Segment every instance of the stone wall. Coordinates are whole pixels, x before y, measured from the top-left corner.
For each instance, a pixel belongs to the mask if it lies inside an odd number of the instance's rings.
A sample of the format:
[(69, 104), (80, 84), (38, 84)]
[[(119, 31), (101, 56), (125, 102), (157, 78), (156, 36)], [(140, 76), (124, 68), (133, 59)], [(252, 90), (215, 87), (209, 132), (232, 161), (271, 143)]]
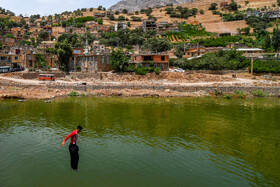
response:
[[(213, 93), (217, 91), (223, 92), (226, 93), (233, 93), (237, 91), (243, 91), (243, 92), (251, 94), (252, 92), (256, 90), (260, 90), (272, 96), (276, 96), (280, 97), (280, 87), (258, 87), (254, 86), (250, 87), (234, 86), (219, 86), (221, 87), (215, 86), (171, 86), (153, 85), (155, 86), (149, 85), (106, 85), (102, 84), (96, 85), (84, 85), (80, 84), (72, 85), (61, 83), (50, 82), (43, 85), (36, 85), (39, 86), (45, 86), (49, 88), (58, 89), (69, 89), (85, 91), (88, 90), (111, 89), (116, 89), (120, 90), (123, 89), (127, 89), (142, 90), (140, 89), (153, 90), (164, 91), (168, 89), (172, 91), (185, 92), (194, 92), (203, 91), (209, 93)], [(4, 86), (29, 87), (30, 85), (12, 82), (3, 80), (4, 81), (0, 81), (0, 86)]]
[(97, 79), (101, 79), (101, 73), (86, 73), (78, 72), (74, 73), (76, 72), (71, 72), (70, 75), (71, 77), (81, 79), (90, 79), (92, 78)]
[(101, 85), (103, 84), (97, 85), (74, 85), (76, 86), (62, 85), (64, 84), (59, 85), (49, 84), (48, 87), (58, 89), (67, 89), (80, 90), (84, 90), (91, 89), (89, 90), (106, 89), (133, 89), (137, 90), (144, 89), (153, 90), (164, 91), (168, 89), (173, 91), (184, 92), (193, 92), (204, 91), (208, 93), (213, 93), (217, 91), (223, 92), (226, 93), (233, 93), (237, 91), (243, 91), (243, 92), (251, 94), (253, 91), (257, 90), (261, 90), (266, 93), (271, 95), (272, 96), (280, 96), (280, 87), (259, 87), (253, 86), (253, 87), (231, 86), (223, 86), (219, 87), (215, 86), (169, 86), (153, 85), (155, 86), (147, 85)]
[(25, 73), (13, 73), (13, 75), (17, 76), (24, 79), (34, 79), (38, 78), (39, 74), (54, 74), (56, 78), (63, 77), (64, 77), (67, 75), (63, 72), (27, 72), (29, 73), (23, 72)]

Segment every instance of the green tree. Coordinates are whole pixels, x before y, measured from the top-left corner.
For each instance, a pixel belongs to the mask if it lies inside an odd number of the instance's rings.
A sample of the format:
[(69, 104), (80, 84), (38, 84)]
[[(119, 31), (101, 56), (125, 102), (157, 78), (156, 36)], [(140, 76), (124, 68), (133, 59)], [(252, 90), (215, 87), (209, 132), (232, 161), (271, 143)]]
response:
[(38, 53), (34, 56), (36, 56), (36, 59), (39, 64), (41, 67), (45, 67), (46, 65), (46, 60), (42, 53)]
[(31, 37), (30, 40), (31, 40), (31, 44), (34, 46), (36, 46), (36, 39), (33, 37)]
[(21, 18), (20, 22), (22, 26), (26, 25), (26, 20), (25, 22), (24, 18)]
[(152, 38), (156, 37), (157, 33), (157, 31), (155, 30), (147, 30), (144, 35), (145, 38)]
[(67, 26), (67, 22), (65, 20), (61, 21), (61, 23), (62, 27), (66, 28)]
[(125, 17), (123, 16), (119, 16), (118, 19), (118, 21), (124, 21), (125, 19)]
[(216, 10), (217, 9), (217, 5), (219, 4), (216, 3), (211, 3), (210, 8), (209, 6), (209, 10)]
[(192, 10), (192, 15), (196, 15), (198, 13), (198, 9), (196, 8), (192, 8), (191, 12)]
[(0, 43), (0, 49), (2, 49), (2, 43)]
[(16, 38), (12, 35), (14, 34), (9, 33), (8, 34), (7, 33), (5, 37), (8, 38)]
[(123, 9), (122, 12), (122, 13), (127, 14), (128, 12), (128, 10), (127, 9)]
[(230, 5), (230, 9), (233, 11), (235, 11), (239, 8), (238, 7), (236, 2), (232, 2)]
[(97, 20), (97, 22), (99, 25), (103, 25), (103, 19), (101, 18)]
[(28, 46), (32, 44), (28, 41), (26, 40), (21, 40), (19, 44), (23, 46), (25, 45), (29, 45)]
[(274, 48), (276, 52), (278, 52), (280, 45), (280, 31), (278, 27), (273, 30), (272, 41), (272, 45)]
[(269, 49), (271, 48), (271, 39), (268, 33), (264, 38), (264, 48), (267, 52), (268, 50)]
[(113, 21), (114, 20), (116, 19), (114, 15), (111, 15), (107, 17), (109, 18), (109, 19)]
[(159, 52), (163, 52), (168, 51), (172, 49), (172, 44), (165, 38), (149, 38), (148, 40), (144, 42), (143, 49), (148, 49), (152, 51)]
[(40, 43), (42, 42), (40, 41), (44, 41), (48, 40), (49, 36), (49, 33), (47, 32), (41, 31), (39, 34), (38, 39), (37, 37), (37, 42)]
[(174, 53), (178, 58), (182, 58), (184, 54), (184, 52), (186, 49), (184, 45), (186, 44), (183, 43), (181, 43), (175, 46), (175, 53)]
[(69, 73), (69, 60), (72, 56), (73, 50), (70, 44), (66, 39), (63, 43), (58, 42), (57, 44), (56, 42), (55, 49), (57, 50), (58, 58), (60, 64), (67, 73), (68, 75)]
[(100, 10), (102, 10), (103, 6), (100, 5), (97, 9)]
[(129, 65), (129, 57), (124, 55), (122, 51), (119, 49), (115, 50), (114, 48), (111, 54), (111, 65), (113, 70), (117, 72), (124, 72), (125, 70)]

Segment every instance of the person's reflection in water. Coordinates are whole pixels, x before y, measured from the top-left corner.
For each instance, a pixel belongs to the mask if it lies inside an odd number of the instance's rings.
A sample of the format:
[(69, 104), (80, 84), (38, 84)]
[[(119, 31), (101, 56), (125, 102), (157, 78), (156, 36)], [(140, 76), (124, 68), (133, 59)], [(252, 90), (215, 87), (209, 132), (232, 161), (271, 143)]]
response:
[(80, 127), (79, 125), (76, 130), (72, 131), (72, 133), (71, 133), (66, 137), (62, 143), (62, 148), (65, 144), (65, 143), (70, 136), (71, 138), (71, 142), (69, 146), (69, 150), (71, 159), (71, 168), (76, 171), (78, 172), (79, 171), (78, 167), (79, 157), (79, 153), (78, 155), (79, 148), (76, 144), (78, 136), (78, 134), (82, 129), (81, 125)]

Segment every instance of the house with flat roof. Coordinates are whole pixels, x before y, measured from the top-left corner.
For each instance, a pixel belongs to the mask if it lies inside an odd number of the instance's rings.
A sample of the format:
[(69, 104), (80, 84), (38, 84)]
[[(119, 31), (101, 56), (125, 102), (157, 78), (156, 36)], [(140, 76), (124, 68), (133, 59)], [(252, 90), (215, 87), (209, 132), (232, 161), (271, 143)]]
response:
[(84, 72), (106, 72), (111, 71), (110, 57), (110, 53), (97, 53), (93, 54), (87, 54), (75, 55), (70, 62), (70, 70), (75, 72), (79, 71)]
[(142, 66), (149, 67), (154, 66), (155, 68), (158, 67), (163, 71), (168, 71), (169, 67), (169, 56), (168, 54), (152, 53), (149, 53), (145, 54), (133, 54), (131, 57), (131, 63), (135, 65), (136, 67), (138, 66)]
[(42, 41), (40, 45), (39, 44), (39, 49), (45, 49), (43, 50), (50, 48), (55, 48), (55, 46), (56, 42), (54, 41)]
[(14, 27), (12, 28), (11, 29), (11, 34), (13, 34), (13, 36), (18, 38), (22, 38), (26, 32), (26, 31), (27, 30), (22, 27)]
[(117, 22), (115, 25), (115, 31), (118, 31), (120, 29), (126, 29), (127, 28), (127, 24), (124, 22)]
[(22, 55), (20, 54), (0, 54), (0, 66), (11, 66), (9, 67), (14, 68), (17, 67), (22, 66)]
[[(39, 63), (36, 57), (37, 53), (27, 53), (23, 55), (23, 66), (27, 68), (42, 68), (42, 67)], [(43, 53), (43, 55), (46, 61), (45, 67), (55, 68), (56, 67), (56, 63), (58, 59), (56, 55), (45, 53)]]
[(156, 20), (152, 19), (148, 20), (144, 20), (142, 24), (142, 27), (145, 33), (147, 30), (156, 30), (157, 29), (157, 25)]
[(184, 58), (189, 58), (197, 56), (200, 56), (206, 53), (206, 49), (203, 45), (196, 43), (187, 43), (189, 44), (185, 44), (185, 49), (186, 49), (184, 54), (183, 57)]

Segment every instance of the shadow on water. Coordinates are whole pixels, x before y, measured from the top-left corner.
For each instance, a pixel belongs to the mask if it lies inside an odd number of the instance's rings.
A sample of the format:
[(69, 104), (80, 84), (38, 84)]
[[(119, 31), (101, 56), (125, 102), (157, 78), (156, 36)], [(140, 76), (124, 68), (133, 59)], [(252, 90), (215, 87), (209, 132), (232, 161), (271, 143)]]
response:
[[(14, 101), (0, 101), (0, 145), (4, 148), (0, 155), (0, 162), (4, 170), (0, 175), (0, 184), (13, 186), (21, 184), (27, 186), (40, 184), (58, 186), (74, 183), (71, 177), (76, 176), (69, 168), (69, 156), (66, 148), (59, 147), (64, 137), (78, 125), (82, 125), (84, 129), (80, 135), (79, 140), (81, 158), (80, 165), (83, 169), (78, 176), (82, 180), (78, 184), (85, 185), (89, 183), (99, 186), (110, 185), (119, 186), (128, 185), (141, 186), (146, 185), (155, 186), (168, 186), (173, 185), (196, 186), (200, 185), (209, 186), (267, 186), (280, 184), (279, 140), (280, 100), (276, 98), (240, 99), (186, 98), (69, 98), (46, 103), (39, 101), (29, 101), (22, 103)], [(27, 175), (39, 170), (32, 179), (25, 179)]]

